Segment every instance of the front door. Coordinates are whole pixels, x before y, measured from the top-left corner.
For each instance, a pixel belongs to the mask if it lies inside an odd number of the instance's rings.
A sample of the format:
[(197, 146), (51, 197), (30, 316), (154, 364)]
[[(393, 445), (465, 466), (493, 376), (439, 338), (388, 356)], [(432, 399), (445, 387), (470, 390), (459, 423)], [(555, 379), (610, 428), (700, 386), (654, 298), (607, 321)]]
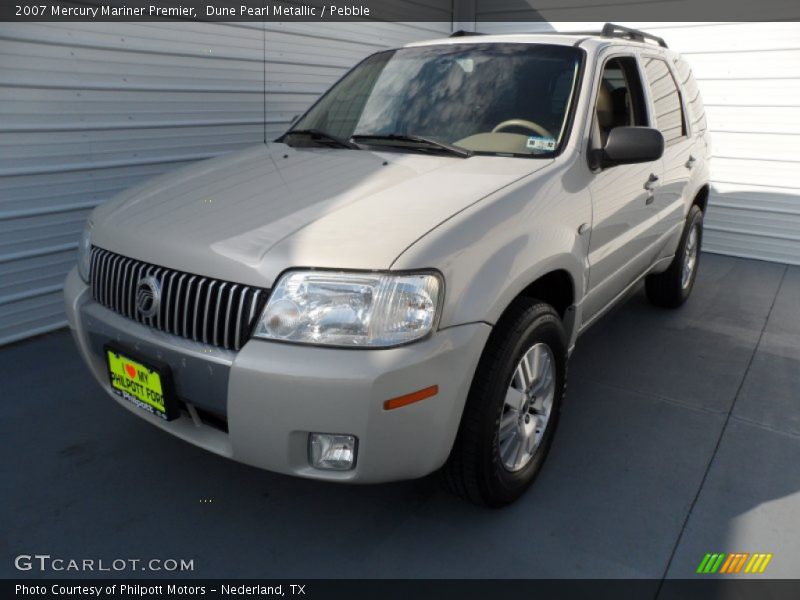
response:
[[(595, 171), (589, 187), (593, 208), (593, 220), (589, 250), (589, 283), (583, 311), (583, 322), (587, 323), (607, 306), (639, 276), (651, 263), (654, 193), (662, 175), (662, 161), (658, 160), (648, 163), (615, 166)], [(594, 149), (602, 148), (611, 130), (619, 126), (649, 126), (646, 99), (636, 58), (632, 55), (614, 55), (606, 59), (596, 86), (592, 132), (590, 146)]]

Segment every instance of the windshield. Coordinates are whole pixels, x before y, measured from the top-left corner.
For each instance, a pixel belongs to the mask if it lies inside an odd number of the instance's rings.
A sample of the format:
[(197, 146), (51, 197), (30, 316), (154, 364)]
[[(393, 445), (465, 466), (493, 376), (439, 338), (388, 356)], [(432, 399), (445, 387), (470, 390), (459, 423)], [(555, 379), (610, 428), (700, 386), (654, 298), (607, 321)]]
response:
[[(564, 137), (579, 71), (582, 53), (578, 48), (552, 45), (500, 43), (496, 44), (461, 44), (415, 47), (383, 52), (368, 57), (328, 91), (291, 129), (298, 132), (312, 130), (343, 140), (358, 136), (379, 136), (358, 143), (393, 145), (408, 151), (409, 146), (398, 141), (399, 136), (423, 137), (481, 154), (544, 156), (557, 152)], [(294, 145), (315, 145), (314, 138), (295, 136), (285, 138)]]

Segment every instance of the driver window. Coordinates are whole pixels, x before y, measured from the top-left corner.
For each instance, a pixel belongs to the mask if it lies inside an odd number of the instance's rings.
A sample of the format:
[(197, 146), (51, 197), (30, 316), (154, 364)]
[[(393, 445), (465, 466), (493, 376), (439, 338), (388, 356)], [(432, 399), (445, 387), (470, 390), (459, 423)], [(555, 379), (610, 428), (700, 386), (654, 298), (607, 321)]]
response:
[(605, 145), (608, 135), (613, 128), (621, 126), (648, 125), (641, 82), (634, 57), (616, 57), (605, 63), (598, 92), (595, 110), (593, 144), (593, 148), (601, 148)]

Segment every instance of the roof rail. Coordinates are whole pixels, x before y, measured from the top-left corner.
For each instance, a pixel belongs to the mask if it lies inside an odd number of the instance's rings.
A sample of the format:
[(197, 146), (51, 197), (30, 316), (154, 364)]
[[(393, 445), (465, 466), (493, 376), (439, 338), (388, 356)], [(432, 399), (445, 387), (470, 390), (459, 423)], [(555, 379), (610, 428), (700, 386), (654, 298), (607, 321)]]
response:
[[(610, 23), (606, 23), (600, 31), (544, 31), (530, 32), (539, 35), (575, 35), (598, 36), (625, 39), (644, 43), (648, 40), (655, 42), (660, 46), (664, 48), (668, 47), (664, 39), (649, 33), (636, 29)], [(449, 35), (451, 38), (456, 37), (477, 36), (486, 35), (482, 32), (459, 30)]]
[(660, 37), (638, 30), (610, 23), (606, 23), (601, 32), (602, 36), (607, 37), (622, 38), (640, 42), (645, 42), (650, 39), (655, 42), (660, 46), (664, 48), (668, 47), (664, 39)]
[(485, 34), (473, 31), (459, 30), (450, 34), (448, 37), (452, 38), (455, 37), (478, 36)]

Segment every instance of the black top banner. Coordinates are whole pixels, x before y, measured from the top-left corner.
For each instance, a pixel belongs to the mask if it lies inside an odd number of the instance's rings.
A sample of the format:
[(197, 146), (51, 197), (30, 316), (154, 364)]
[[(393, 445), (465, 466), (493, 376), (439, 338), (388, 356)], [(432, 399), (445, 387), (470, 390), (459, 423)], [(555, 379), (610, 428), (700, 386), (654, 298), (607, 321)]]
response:
[(363, 21), (392, 22), (452, 22), (456, 23), (557, 21), (564, 22), (613, 21), (677, 22), (686, 21), (775, 21), (800, 20), (800, 2), (793, 0), (476, 0), (265, 0), (0, 0), (0, 21), (34, 22), (83, 21), (149, 21), (172, 19), (196, 21), (312, 22)]

